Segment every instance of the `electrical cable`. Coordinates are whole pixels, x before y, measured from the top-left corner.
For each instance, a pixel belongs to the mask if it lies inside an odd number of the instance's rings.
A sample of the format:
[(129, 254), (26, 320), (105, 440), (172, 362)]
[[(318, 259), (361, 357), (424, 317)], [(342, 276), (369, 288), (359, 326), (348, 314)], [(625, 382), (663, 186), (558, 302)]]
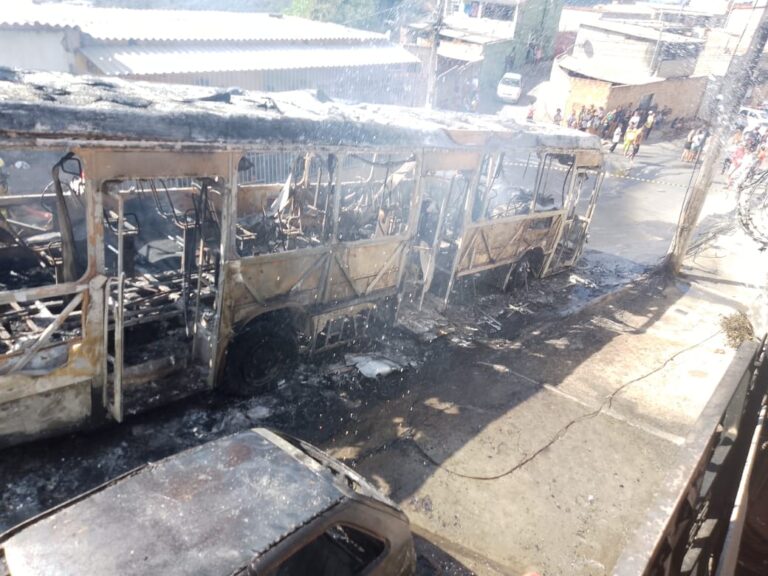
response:
[[(658, 366), (646, 373), (624, 383), (616, 389), (593, 411), (583, 414), (571, 421), (561, 428), (542, 446), (513, 466), (500, 473), (486, 476), (467, 474), (453, 470), (429, 454), (418, 442), (412, 434), (409, 439), (420, 453), (434, 466), (454, 476), (477, 481), (490, 481), (500, 479), (513, 473), (524, 467), (557, 442), (566, 434), (571, 427), (581, 422), (594, 418), (603, 412), (606, 407), (611, 408), (614, 398), (629, 386), (645, 379), (661, 371), (679, 356), (704, 344), (721, 333), (723, 329), (719, 329), (708, 337), (676, 352)], [(409, 412), (413, 409), (417, 401), (414, 401)], [(407, 426), (407, 429), (413, 431), (413, 427)]]

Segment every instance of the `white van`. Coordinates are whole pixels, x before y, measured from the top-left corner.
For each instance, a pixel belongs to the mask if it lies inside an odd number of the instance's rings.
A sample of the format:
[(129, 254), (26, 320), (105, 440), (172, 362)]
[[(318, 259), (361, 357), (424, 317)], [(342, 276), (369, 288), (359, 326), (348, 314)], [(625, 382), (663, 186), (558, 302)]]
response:
[(508, 72), (504, 74), (498, 84), (497, 89), (497, 97), (504, 102), (515, 104), (519, 101), (522, 93), (522, 78), (520, 74)]

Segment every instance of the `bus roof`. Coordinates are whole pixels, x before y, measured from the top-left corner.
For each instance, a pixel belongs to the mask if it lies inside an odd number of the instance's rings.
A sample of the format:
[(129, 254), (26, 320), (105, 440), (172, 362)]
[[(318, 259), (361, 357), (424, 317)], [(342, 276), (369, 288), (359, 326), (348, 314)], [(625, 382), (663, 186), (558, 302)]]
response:
[(303, 91), (268, 93), (205, 87), (138, 82), (47, 72), (28, 72), (0, 67), (0, 140), (8, 144), (61, 145), (63, 141), (75, 142), (80, 146), (103, 146), (145, 149), (149, 145), (214, 149), (245, 148), (262, 144), (281, 145), (308, 143), (324, 146), (450, 148), (493, 144), (561, 149), (600, 149), (600, 139), (577, 131), (539, 124), (522, 125), (494, 116), (369, 104), (353, 104), (331, 100), (319, 92)]

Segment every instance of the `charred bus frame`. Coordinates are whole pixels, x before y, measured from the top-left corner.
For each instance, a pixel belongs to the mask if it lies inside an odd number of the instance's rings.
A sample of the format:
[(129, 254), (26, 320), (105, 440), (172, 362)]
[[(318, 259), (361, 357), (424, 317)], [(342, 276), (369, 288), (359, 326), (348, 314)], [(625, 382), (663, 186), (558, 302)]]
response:
[(572, 265), (581, 253), (599, 188), (602, 157), (597, 139), (572, 132), (503, 124), (490, 117), (472, 117), (379, 106), (343, 106), (305, 93), (266, 95), (105, 81), (101, 79), (5, 71), (0, 79), (0, 146), (6, 155), (22, 149), (28, 161), (60, 153), (42, 195), (15, 189), (12, 174), (8, 194), (0, 198), (0, 255), (6, 268), (0, 298), (0, 446), (71, 430), (108, 418), (122, 422), (124, 415), (201, 389), (244, 381), (262, 383), (298, 350), (298, 333), (309, 351), (319, 351), (358, 338), (372, 313), (395, 309), (404, 292), (437, 292), (446, 305), (456, 278), (495, 269), (503, 271), (505, 284), (522, 262), (541, 275)]

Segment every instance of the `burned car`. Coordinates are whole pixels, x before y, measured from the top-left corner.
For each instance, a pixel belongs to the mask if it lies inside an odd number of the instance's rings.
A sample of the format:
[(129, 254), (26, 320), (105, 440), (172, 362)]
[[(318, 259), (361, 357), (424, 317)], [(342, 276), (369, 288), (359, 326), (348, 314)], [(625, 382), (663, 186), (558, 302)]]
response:
[(5, 533), (0, 540), (0, 573), (4, 576), (55, 575), (148, 575), (163, 574), (288, 576), (293, 575), (340, 576), (360, 574), (383, 576), (412, 575), (415, 568), (415, 554), (407, 516), (352, 470), (308, 444), (265, 429), (254, 429), (205, 444), (140, 468), (64, 504)]

